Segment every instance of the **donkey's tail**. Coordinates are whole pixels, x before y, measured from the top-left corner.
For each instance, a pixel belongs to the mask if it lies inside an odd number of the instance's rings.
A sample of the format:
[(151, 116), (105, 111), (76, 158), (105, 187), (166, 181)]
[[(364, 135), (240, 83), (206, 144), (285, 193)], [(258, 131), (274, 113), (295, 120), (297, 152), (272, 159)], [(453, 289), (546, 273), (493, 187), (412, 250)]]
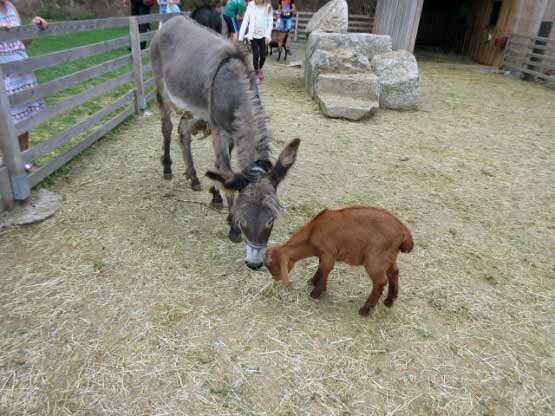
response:
[(414, 246), (414, 242), (410, 231), (405, 225), (404, 227), (404, 234), (403, 239), (399, 248), (400, 251), (404, 253), (409, 253), (413, 250)]

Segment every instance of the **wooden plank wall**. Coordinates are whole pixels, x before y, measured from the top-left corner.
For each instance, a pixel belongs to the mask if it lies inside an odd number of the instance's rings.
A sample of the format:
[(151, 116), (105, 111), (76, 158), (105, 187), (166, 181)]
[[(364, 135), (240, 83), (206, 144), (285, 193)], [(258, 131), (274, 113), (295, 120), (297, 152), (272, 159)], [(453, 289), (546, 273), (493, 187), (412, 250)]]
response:
[(543, 21), (549, 21), (553, 22), (555, 19), (555, 0), (548, 0), (548, 4), (547, 4), (543, 19)]
[(520, 0), (518, 9), (512, 29), (512, 32), (528, 36), (537, 36), (540, 25), (548, 5), (549, 0)]
[(376, 33), (390, 35), (392, 38), (392, 45), (394, 50), (401, 49), (405, 49), (413, 52), (424, 2), (424, 0), (379, 0), (377, 5), (376, 14)]
[(475, 0), (473, 4), (469, 20), (471, 22), (465, 38), (463, 49), (463, 54), (470, 56), (472, 59), (482, 64), (499, 66), (502, 62), (504, 53), (504, 48), (500, 45), (496, 45), (495, 40), (503, 37), (507, 37), (511, 34), (514, 22), (519, 10), (519, 0), (504, 0), (501, 9), (497, 24), (495, 27), (488, 26), (491, 13), (492, 12), (493, 2), (486, 0)]

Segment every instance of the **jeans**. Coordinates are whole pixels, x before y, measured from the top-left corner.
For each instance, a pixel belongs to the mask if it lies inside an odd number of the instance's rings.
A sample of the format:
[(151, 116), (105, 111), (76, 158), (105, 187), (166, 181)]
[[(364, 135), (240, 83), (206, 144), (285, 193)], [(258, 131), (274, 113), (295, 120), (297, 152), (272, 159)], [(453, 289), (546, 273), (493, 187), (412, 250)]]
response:
[(290, 17), (281, 17), (280, 20), (278, 31), (283, 32), (291, 32), (292, 28), (292, 20), (294, 20)]

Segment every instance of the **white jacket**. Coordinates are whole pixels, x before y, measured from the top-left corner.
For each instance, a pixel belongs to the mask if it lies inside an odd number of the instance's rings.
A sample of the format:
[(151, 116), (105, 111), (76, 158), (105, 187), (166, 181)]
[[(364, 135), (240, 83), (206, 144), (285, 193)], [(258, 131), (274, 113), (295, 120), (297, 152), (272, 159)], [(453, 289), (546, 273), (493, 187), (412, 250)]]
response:
[[(253, 38), (256, 14), (255, 9), (255, 5), (254, 1), (249, 2), (240, 28), (239, 35), (239, 40), (242, 41), (245, 36), (245, 31), (248, 40), (252, 40)], [(266, 28), (265, 33), (265, 38), (271, 39), (271, 35), (273, 26), (273, 15), (271, 7), (268, 7), (265, 24)]]

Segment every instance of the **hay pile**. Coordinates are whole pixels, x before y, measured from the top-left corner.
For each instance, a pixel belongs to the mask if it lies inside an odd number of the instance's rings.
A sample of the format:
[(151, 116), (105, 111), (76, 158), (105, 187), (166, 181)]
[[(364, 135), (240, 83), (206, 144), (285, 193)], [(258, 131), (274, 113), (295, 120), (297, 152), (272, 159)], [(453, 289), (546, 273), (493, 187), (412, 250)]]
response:
[[(319, 301), (311, 300), (306, 282), (317, 266), (314, 260), (303, 261), (292, 274), (292, 286), (288, 291), (274, 286), (266, 272), (250, 272), (243, 264), (244, 247), (228, 242), (224, 214), (187, 201), (209, 202), (208, 192), (193, 193), (179, 172), (183, 170), (178, 144), (174, 142), (174, 181), (163, 182), (160, 161), (160, 126), (157, 117), (135, 121), (76, 161), (69, 174), (50, 187), (63, 198), (63, 208), (56, 216), (42, 224), (0, 231), (0, 414), (227, 415), (314, 415), (553, 414), (555, 407), (555, 273), (552, 250), (555, 245), (555, 190), (553, 183), (555, 145), (554, 92), (498, 75), (450, 69), (430, 62), (421, 66), (423, 103), (418, 112), (383, 112), (362, 124), (324, 119), (303, 92), (301, 72), (271, 63), (260, 91), (269, 116), (275, 154), (295, 135), (303, 140), (296, 165), (280, 189), (281, 201), (289, 206), (277, 223), (271, 240), (280, 242), (325, 206), (334, 207), (364, 203), (388, 207), (413, 229), (416, 251), (400, 258), (400, 297), (391, 311), (381, 305), (370, 319), (359, 318), (357, 310), (371, 290), (364, 271), (339, 264), (329, 278), (328, 294)], [(195, 141), (193, 147), (199, 173), (212, 166), (210, 141)]]

